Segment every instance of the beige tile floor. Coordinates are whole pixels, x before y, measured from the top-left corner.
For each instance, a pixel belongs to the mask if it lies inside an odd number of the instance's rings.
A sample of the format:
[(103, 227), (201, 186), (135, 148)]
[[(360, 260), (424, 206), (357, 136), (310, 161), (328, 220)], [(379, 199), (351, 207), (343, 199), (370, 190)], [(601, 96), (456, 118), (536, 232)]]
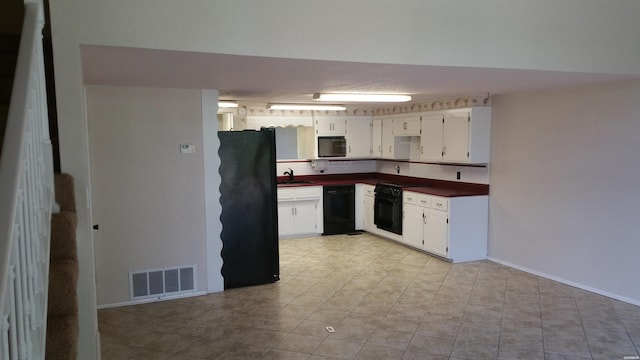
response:
[[(103, 359), (328, 359), (632, 359), (640, 354), (640, 307), (628, 304), (542, 278), (488, 261), (452, 264), (368, 234), (361, 234), (280, 240), (281, 281), (273, 284), (236, 289), (200, 297), (100, 310), (98, 315)], [(325, 326), (335, 327), (335, 333), (327, 333)]]

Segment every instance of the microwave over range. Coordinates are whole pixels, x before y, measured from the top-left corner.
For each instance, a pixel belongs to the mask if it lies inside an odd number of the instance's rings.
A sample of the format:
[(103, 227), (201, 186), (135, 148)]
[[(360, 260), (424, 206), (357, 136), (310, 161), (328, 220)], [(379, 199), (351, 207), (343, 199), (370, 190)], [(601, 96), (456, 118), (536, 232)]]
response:
[(347, 149), (345, 136), (318, 136), (317, 140), (318, 158), (337, 157), (346, 157), (346, 149)]

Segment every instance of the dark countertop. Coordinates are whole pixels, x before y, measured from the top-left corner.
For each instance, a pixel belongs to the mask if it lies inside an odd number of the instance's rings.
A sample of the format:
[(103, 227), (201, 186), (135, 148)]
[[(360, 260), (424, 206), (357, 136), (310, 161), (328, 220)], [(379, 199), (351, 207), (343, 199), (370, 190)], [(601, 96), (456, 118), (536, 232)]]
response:
[[(375, 185), (380, 182), (396, 184), (402, 186), (403, 190), (438, 196), (449, 197), (455, 197), (485, 195), (489, 195), (489, 185), (430, 179), (419, 178), (406, 176), (374, 173), (363, 173), (361, 174), (308, 175), (295, 176), (295, 181), (307, 181), (312, 183), (278, 184), (278, 187), (307, 186), (319, 186), (344, 185), (360, 183)], [(278, 182), (287, 180), (286, 176), (277, 177)]]
[(483, 193), (476, 191), (469, 191), (448, 188), (440, 187), (404, 187), (403, 190), (432, 195), (446, 197), (458, 197), (467, 196), (488, 195), (488, 193)]

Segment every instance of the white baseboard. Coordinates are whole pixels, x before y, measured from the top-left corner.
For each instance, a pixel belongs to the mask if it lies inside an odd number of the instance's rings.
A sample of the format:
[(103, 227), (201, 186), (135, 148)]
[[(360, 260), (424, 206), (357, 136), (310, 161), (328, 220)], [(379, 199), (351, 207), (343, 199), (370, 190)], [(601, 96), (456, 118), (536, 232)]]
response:
[(170, 296), (166, 296), (157, 298), (147, 299), (133, 301), (129, 301), (117, 303), (97, 305), (97, 310), (103, 309), (119, 307), (135, 305), (162, 301), (179, 299), (193, 297), (198, 296), (207, 295), (207, 292), (203, 291), (198, 292), (193, 292), (189, 293)]
[(99, 331), (97, 331), (96, 334), (96, 341), (97, 347), (96, 360), (100, 360), (102, 359), (101, 354), (101, 335)]
[(628, 303), (634, 305), (640, 306), (640, 300), (625, 297), (618, 294), (612, 293), (577, 283), (561, 278), (538, 271), (514, 264), (503, 260), (490, 257), (487, 257), (488, 260), (513, 268), (529, 273), (558, 282), (591, 292)]

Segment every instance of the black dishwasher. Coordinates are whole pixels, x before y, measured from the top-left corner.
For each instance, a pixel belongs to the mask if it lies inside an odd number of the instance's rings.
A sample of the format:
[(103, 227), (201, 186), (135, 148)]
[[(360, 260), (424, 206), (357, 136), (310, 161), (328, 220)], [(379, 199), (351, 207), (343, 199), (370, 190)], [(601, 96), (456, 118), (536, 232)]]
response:
[(341, 234), (352, 233), (355, 231), (355, 185), (332, 185), (323, 187), (323, 208), (324, 228), (323, 235)]

